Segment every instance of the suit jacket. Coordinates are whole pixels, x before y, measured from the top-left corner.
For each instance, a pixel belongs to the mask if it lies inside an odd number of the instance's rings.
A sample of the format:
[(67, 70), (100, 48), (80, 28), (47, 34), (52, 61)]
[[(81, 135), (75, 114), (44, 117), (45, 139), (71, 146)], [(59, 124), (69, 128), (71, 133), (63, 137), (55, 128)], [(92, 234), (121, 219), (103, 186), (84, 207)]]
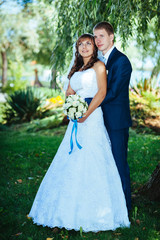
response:
[(127, 56), (122, 53), (115, 48), (114, 48), (110, 55), (107, 63), (106, 68), (108, 70), (107, 81), (107, 94), (101, 105), (102, 107), (104, 117), (104, 121), (107, 128), (114, 129), (121, 129), (126, 128), (132, 125), (131, 116), (130, 117), (129, 96), (129, 85), (132, 69), (131, 64)]

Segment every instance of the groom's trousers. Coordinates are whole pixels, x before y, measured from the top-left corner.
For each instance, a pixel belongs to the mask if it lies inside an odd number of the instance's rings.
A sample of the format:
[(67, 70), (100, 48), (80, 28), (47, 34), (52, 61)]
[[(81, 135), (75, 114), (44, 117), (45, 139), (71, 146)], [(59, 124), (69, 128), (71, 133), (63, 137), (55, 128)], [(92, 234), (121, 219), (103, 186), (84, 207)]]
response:
[(120, 176), (124, 193), (125, 195), (127, 207), (128, 211), (131, 210), (131, 193), (130, 178), (130, 174), (129, 167), (127, 161), (128, 140), (129, 134), (129, 128), (120, 129), (116, 130), (110, 129), (107, 128), (108, 133), (110, 138), (112, 148), (112, 152), (118, 169)]

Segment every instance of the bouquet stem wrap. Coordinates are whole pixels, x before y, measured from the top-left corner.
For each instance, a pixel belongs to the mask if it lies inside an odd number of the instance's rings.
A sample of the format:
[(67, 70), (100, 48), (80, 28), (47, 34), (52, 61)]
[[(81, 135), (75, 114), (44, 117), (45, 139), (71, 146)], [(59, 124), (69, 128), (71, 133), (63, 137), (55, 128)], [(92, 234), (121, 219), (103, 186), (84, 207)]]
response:
[(83, 147), (78, 143), (77, 138), (77, 133), (78, 125), (77, 120), (71, 120), (74, 124), (73, 125), (71, 133), (70, 144), (71, 151), (68, 153), (71, 154), (72, 153), (73, 147), (73, 133), (75, 129), (75, 138), (77, 147), (80, 149)]

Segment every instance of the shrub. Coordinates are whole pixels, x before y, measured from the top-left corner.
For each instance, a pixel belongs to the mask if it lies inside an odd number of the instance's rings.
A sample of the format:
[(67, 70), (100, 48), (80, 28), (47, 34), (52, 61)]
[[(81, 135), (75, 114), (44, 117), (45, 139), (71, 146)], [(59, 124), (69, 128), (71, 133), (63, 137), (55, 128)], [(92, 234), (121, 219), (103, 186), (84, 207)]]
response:
[[(7, 123), (8, 124), (24, 122), (28, 122), (32, 120), (33, 119), (42, 118), (55, 115), (57, 111), (56, 109), (60, 109), (61, 112), (63, 112), (62, 108), (64, 101), (64, 99), (63, 101), (64, 96), (62, 92), (59, 96), (56, 95), (61, 93), (50, 89), (51, 90), (46, 89), (45, 91), (40, 88), (41, 89), (30, 87), (26, 88), (28, 89), (17, 91), (12, 94), (8, 96), (7, 101), (5, 105), (3, 113), (4, 117), (3, 118)], [(48, 96), (52, 96), (49, 99)]]
[(5, 115), (4, 119), (9, 123), (20, 121), (21, 122), (29, 121), (32, 119), (36, 118), (38, 114), (38, 108), (41, 104), (44, 98), (38, 89), (37, 89), (29, 87), (27, 89), (23, 90), (19, 90), (8, 96), (5, 108)]
[(65, 99), (65, 95), (64, 92), (58, 89), (57, 90), (49, 88), (43, 87), (41, 87), (41, 92), (48, 98), (53, 98), (54, 97), (55, 98), (59, 96), (62, 96), (60, 97), (64, 100)]

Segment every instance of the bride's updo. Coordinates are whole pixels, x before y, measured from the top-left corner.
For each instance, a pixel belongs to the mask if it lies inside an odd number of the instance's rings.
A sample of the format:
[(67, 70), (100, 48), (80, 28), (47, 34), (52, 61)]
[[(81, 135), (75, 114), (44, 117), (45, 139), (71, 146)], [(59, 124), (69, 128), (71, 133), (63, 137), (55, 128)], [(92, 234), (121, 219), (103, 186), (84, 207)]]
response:
[[(82, 72), (83, 71), (92, 67), (96, 61), (97, 62), (99, 59), (98, 60), (97, 56), (98, 49), (95, 43), (94, 36), (90, 34), (86, 33), (88, 34), (84, 34), (79, 37), (76, 43), (76, 46), (75, 59), (74, 63), (68, 76), (69, 80), (71, 78), (74, 73), (78, 71), (82, 68)], [(93, 54), (88, 63), (83, 67), (84, 64), (82, 56), (79, 54), (78, 47), (81, 41), (85, 40), (83, 39), (90, 39), (94, 46)]]

